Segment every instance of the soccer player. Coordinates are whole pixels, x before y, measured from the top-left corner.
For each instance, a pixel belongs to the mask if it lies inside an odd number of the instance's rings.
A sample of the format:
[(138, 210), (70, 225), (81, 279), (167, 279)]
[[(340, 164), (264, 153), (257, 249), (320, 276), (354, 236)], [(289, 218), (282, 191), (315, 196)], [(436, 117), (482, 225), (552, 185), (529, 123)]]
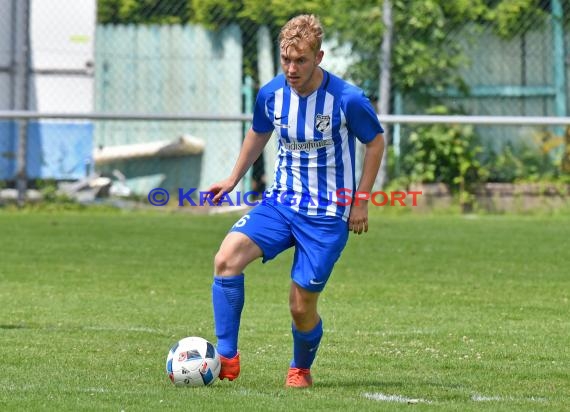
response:
[[(275, 130), (279, 143), (273, 183), (267, 190), (263, 201), (237, 222), (224, 239), (215, 257), (212, 293), (217, 346), (222, 362), (219, 378), (233, 380), (240, 374), (240, 355), (238, 351), (238, 335), (244, 299), (244, 270), (249, 263), (261, 257), (264, 263), (290, 247), (296, 247), (292, 264), (289, 303), (292, 320), (293, 354), (285, 384), (289, 387), (308, 387), (312, 385), (310, 370), (323, 334), (323, 323), (317, 311), (317, 302), (347, 241), (349, 231), (360, 234), (368, 230), (368, 201), (356, 199), (348, 204), (345, 196), (340, 202), (336, 192), (343, 189), (343, 196), (361, 192), (370, 192), (378, 172), (384, 148), (383, 130), (372, 106), (361, 90), (319, 67), (324, 53), (321, 49), (324, 29), (315, 15), (298, 15), (285, 24), (279, 35), (280, 59), (283, 72), (261, 88), (256, 99), (252, 126), (245, 138), (238, 158), (230, 176), (210, 187), (213, 202), (218, 202), (224, 194), (231, 192), (260, 154)], [(355, 138), (366, 145), (361, 177), (357, 187), (355, 177)]]

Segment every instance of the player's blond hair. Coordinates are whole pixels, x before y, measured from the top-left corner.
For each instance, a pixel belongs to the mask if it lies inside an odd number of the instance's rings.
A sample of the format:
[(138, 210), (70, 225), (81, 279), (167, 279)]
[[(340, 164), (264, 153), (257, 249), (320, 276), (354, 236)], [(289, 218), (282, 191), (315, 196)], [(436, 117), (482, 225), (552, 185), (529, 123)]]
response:
[(306, 41), (311, 49), (316, 53), (320, 50), (324, 34), (322, 26), (317, 16), (305, 14), (303, 15), (299, 15), (289, 20), (282, 28), (279, 35), (279, 44), (281, 49), (286, 50), (292, 46), (296, 48), (301, 41)]

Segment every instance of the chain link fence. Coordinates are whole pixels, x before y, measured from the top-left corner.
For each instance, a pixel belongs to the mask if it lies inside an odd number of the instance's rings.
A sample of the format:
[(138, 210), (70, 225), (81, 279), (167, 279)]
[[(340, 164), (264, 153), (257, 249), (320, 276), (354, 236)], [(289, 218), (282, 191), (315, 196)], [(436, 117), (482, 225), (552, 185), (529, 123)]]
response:
[[(427, 114), (489, 116), (567, 116), (570, 103), (570, 0), (492, 0), (447, 2), (442, 0), (364, 1), (356, 8), (350, 0), (313, 2), (297, 5), (279, 1), (159, 0), (0, 0), (0, 153), (0, 185), (10, 188), (24, 182), (31, 188), (44, 181), (93, 183), (97, 177), (112, 180), (115, 193), (145, 196), (153, 187), (206, 189), (212, 182), (227, 176), (236, 160), (258, 88), (279, 72), (277, 34), (283, 22), (302, 12), (318, 13), (326, 29), (325, 54), (322, 67), (344, 77), (363, 88), (383, 115)], [(508, 151), (516, 158), (533, 149), (538, 157), (550, 156), (554, 166), (544, 166), (551, 174), (562, 161), (565, 131), (562, 126), (477, 126), (469, 131), (481, 149), (483, 162), (494, 162)], [(441, 130), (401, 123), (386, 124), (390, 158), (385, 162), (389, 179), (414, 176), (413, 151), (418, 129), (422, 135), (445, 134), (451, 126)], [(261, 191), (271, 178), (276, 145), (272, 142), (244, 181), (245, 189)], [(76, 116), (69, 118), (9, 118), (12, 110)], [(92, 114), (108, 114), (105, 120)], [(146, 116), (133, 120), (133, 114)]]

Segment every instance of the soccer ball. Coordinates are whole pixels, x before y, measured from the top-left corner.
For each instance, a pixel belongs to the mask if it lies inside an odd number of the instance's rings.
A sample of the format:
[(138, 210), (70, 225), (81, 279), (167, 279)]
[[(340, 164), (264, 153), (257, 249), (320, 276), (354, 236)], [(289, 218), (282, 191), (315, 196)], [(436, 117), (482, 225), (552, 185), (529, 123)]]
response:
[(200, 337), (187, 337), (177, 342), (169, 351), (166, 362), (166, 371), (173, 384), (177, 386), (206, 386), (214, 383), (219, 374), (221, 366), (220, 357), (214, 345), (205, 339)]

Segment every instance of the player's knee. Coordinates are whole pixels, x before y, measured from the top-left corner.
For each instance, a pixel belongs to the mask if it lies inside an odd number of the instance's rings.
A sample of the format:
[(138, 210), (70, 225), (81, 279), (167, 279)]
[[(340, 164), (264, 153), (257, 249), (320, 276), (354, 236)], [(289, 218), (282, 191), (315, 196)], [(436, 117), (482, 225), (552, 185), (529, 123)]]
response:
[(216, 254), (214, 260), (214, 265), (215, 273), (221, 276), (228, 276), (240, 274), (250, 262), (263, 255), (258, 246), (254, 244), (251, 240), (244, 236), (228, 236), (222, 243), (219, 250)]
[(305, 307), (299, 306), (290, 306), (291, 314), (293, 322), (297, 330), (304, 331), (308, 331), (313, 330), (318, 323), (320, 318), (317, 312), (311, 309)]
[(242, 252), (240, 253), (239, 249), (230, 245), (223, 245), (216, 254), (214, 260), (214, 267), (216, 275), (225, 276), (230, 276), (242, 273), (247, 263), (244, 261)]
[(309, 316), (309, 312), (307, 307), (301, 302), (295, 301), (291, 302), (290, 303), (290, 312), (293, 319), (296, 324), (303, 323), (304, 323)]
[(230, 261), (231, 257), (229, 253), (224, 249), (220, 249), (216, 254), (214, 260), (214, 265), (215, 273), (220, 276), (227, 275), (231, 275), (236, 273), (228, 273), (231, 271), (232, 265)]

